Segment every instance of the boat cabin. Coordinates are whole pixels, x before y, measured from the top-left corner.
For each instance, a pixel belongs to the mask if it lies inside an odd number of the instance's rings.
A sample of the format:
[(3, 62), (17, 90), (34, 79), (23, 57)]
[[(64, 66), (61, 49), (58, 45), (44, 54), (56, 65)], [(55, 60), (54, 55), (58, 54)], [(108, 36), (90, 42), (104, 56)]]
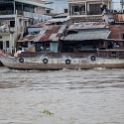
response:
[(53, 26), (47, 26), (43, 27), (43, 28), (36, 38), (35, 38), (34, 42), (35, 44), (35, 48), (36, 52), (56, 52), (54, 53), (58, 52), (59, 48), (58, 45), (59, 47), (59, 40), (62, 35), (63, 35), (66, 28), (66, 25), (55, 25)]

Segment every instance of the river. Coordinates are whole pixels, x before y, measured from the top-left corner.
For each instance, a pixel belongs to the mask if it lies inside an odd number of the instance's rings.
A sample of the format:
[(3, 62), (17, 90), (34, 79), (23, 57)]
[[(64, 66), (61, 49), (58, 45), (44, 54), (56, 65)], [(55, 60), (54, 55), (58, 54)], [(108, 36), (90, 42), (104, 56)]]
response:
[[(124, 69), (112, 69), (110, 70), (102, 68), (99, 68), (91, 70), (69, 70), (65, 69), (57, 71), (42, 71), (32, 70), (28, 71), (18, 70), (12, 70), (2, 67), (0, 70), (0, 124), (124, 124)], [(54, 113), (50, 115), (42, 112), (47, 109), (48, 111)]]

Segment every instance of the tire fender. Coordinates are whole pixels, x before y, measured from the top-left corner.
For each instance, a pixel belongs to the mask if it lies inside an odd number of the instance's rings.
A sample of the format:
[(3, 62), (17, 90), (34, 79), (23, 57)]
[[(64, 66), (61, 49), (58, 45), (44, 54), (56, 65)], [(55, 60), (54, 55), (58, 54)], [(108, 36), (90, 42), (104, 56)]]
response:
[(69, 65), (70, 63), (71, 65), (71, 60), (70, 59), (66, 59), (65, 62), (65, 64)]
[(91, 61), (96, 61), (96, 56), (93, 55), (90, 57)]
[(47, 64), (48, 63), (48, 59), (46, 58), (44, 58), (43, 61), (44, 64)]
[(24, 63), (24, 58), (19, 58), (19, 62), (22, 63)]

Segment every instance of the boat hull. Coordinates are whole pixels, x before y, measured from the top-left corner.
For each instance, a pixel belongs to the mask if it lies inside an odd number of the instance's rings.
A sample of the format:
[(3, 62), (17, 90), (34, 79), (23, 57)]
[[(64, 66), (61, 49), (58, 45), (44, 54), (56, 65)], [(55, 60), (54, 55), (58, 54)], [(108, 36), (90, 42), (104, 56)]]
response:
[(18, 58), (12, 57), (2, 56), (0, 60), (1, 60), (2, 64), (6, 67), (16, 69), (31, 69), (46, 70), (51, 69), (53, 70), (66, 68), (69, 69), (88, 69), (100, 67), (103, 68), (124, 68), (124, 59), (112, 58), (114, 59), (98, 57), (95, 56), (95, 61), (94, 59), (92, 60), (91, 58), (93, 55), (92, 56), (78, 57), (73, 58), (69, 56), (56, 58), (50, 57), (41, 56), (31, 57), (16, 57)]

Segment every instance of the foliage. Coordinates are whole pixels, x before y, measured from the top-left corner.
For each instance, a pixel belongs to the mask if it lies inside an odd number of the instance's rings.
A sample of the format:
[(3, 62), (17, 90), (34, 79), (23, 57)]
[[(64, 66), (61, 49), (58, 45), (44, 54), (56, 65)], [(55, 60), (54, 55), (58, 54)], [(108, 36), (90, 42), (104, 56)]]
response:
[(49, 115), (55, 114), (53, 113), (48, 110), (45, 109), (41, 112)]

